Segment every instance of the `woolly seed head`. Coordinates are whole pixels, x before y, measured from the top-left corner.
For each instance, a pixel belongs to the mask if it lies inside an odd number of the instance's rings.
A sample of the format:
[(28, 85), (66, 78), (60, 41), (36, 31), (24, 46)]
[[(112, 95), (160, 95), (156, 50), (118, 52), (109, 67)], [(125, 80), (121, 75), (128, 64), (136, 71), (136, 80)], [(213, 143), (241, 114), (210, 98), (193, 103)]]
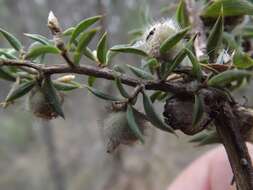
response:
[(142, 49), (147, 52), (147, 54), (151, 56), (152, 57), (157, 58), (163, 60), (169, 60), (173, 58), (179, 50), (180, 46), (181, 47), (180, 43), (177, 44), (175, 48), (174, 48), (166, 55), (161, 55), (160, 51), (160, 47), (163, 42), (168, 38), (171, 37), (179, 31), (180, 29), (179, 25), (173, 19), (167, 18), (169, 19), (162, 19), (148, 26), (145, 31), (140, 40), (136, 42), (135, 47)]

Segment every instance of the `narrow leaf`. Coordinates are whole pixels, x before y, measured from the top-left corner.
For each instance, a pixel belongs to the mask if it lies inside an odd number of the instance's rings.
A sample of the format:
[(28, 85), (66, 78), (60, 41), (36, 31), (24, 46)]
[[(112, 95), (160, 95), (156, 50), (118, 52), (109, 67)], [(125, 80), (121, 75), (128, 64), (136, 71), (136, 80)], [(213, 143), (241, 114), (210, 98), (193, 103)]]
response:
[(120, 99), (116, 97), (114, 97), (110, 95), (103, 93), (105, 92), (99, 91), (99, 90), (89, 86), (85, 86), (91, 93), (100, 98), (105, 100), (114, 101), (119, 101)]
[(97, 57), (100, 63), (100, 64), (104, 65), (106, 62), (106, 57), (108, 45), (107, 42), (107, 33), (104, 33), (104, 34), (100, 40), (97, 46)]
[(192, 126), (195, 127), (196, 127), (201, 120), (202, 117), (204, 112), (204, 108), (202, 100), (200, 96), (196, 94), (195, 96), (195, 100), (193, 112), (193, 117)]
[(13, 35), (6, 31), (0, 28), (0, 32), (6, 39), (15, 50), (20, 51), (22, 49), (22, 45), (20, 41)]
[(185, 0), (181, 0), (177, 8), (176, 13), (176, 19), (178, 23), (179, 23), (181, 27), (185, 28), (185, 27), (189, 26), (189, 18), (187, 13)]
[(29, 51), (27, 55), (26, 54), (26, 59), (33, 59), (31, 60), (35, 59), (40, 56), (46, 54), (59, 54), (60, 52), (61, 51), (57, 48), (53, 46), (49, 45), (41, 45), (36, 47), (35, 47)]
[(128, 105), (127, 108), (127, 117), (128, 125), (136, 137), (143, 143), (144, 143), (144, 137), (139, 128), (137, 123), (136, 122), (135, 117), (133, 111), (133, 109), (131, 105)]
[(15, 82), (13, 81), (16, 81), (16, 79), (9, 71), (4, 68), (0, 67), (0, 78), (6, 80)]
[(49, 40), (45, 37), (41, 35), (37, 34), (31, 34), (25, 33), (24, 35), (30, 38), (31, 39), (41, 43), (41, 44), (45, 45), (49, 45), (50, 44)]
[(93, 86), (97, 78), (93, 76), (89, 76), (88, 79), (88, 84), (91, 88)]
[(16, 57), (10, 53), (7, 52), (3, 50), (0, 50), (0, 56), (2, 56), (2, 55), (8, 59), (17, 59), (17, 57)]
[(165, 53), (175, 46), (178, 42), (184, 38), (188, 31), (189, 31), (190, 27), (186, 27), (188, 28), (183, 29), (171, 37), (167, 38), (161, 45), (160, 47), (160, 51), (161, 53)]
[(125, 89), (119, 77), (116, 77), (115, 80), (117, 87), (118, 88), (120, 93), (123, 97), (128, 98), (130, 97), (128, 93)]
[(80, 38), (80, 40), (77, 46), (76, 50), (74, 54), (74, 60), (75, 64), (77, 64), (78, 65), (80, 61), (82, 54), (86, 49), (86, 47), (95, 35), (97, 31), (97, 29), (92, 29), (94, 30), (91, 30), (87, 32), (82, 34)]
[(54, 85), (50, 78), (45, 78), (43, 82), (42, 89), (45, 96), (45, 97), (50, 104), (52, 108), (57, 114), (63, 118), (65, 118), (62, 108), (58, 93), (54, 86)]
[(155, 110), (152, 103), (150, 99), (144, 91), (143, 93), (143, 101), (144, 109), (148, 119), (149, 119), (149, 120), (153, 125), (161, 130), (166, 131), (171, 133), (175, 133), (173, 129), (169, 126), (163, 122), (163, 121), (159, 116)]
[(200, 82), (201, 78), (201, 74), (202, 75), (201, 71), (201, 67), (195, 55), (188, 49), (186, 49), (186, 52), (192, 64), (192, 68), (193, 66), (192, 71), (194, 76), (197, 77), (197, 78)]
[(147, 56), (147, 53), (140, 49), (133, 47), (129, 45), (115, 45), (117, 46), (113, 46), (110, 50), (115, 52), (126, 53), (134, 54), (143, 56)]
[(129, 64), (125, 65), (137, 76), (143, 79), (150, 80), (154, 79), (152, 75), (152, 74), (149, 73), (143, 70), (138, 68), (131, 65), (127, 65)]
[(246, 69), (252, 67), (253, 67), (253, 61), (251, 57), (247, 54), (239, 50), (236, 50), (233, 56), (233, 63), (237, 68), (242, 69)]
[(68, 36), (72, 35), (72, 34), (75, 29), (75, 27), (71, 27), (67, 29), (63, 32), (63, 36)]
[(231, 82), (240, 80), (246, 77), (251, 77), (252, 75), (252, 73), (248, 71), (242, 70), (228, 70), (226, 71), (225, 71), (216, 75), (213, 77), (208, 81), (208, 85), (212, 86), (223, 87), (231, 83)]
[(18, 86), (15, 82), (14, 86), (15, 86), (10, 92), (6, 98), (5, 100), (6, 102), (10, 102), (15, 100), (23, 96), (29, 92), (34, 86), (35, 85), (35, 81), (31, 81), (23, 83), (19, 85)]
[(93, 24), (102, 18), (102, 16), (100, 15), (98, 16), (96, 16), (88, 18), (80, 22), (74, 30), (73, 30), (71, 38), (69, 42), (70, 46), (80, 34)]
[(56, 90), (63, 91), (71, 91), (76, 89), (81, 88), (81, 87), (80, 83), (79, 85), (74, 83), (67, 83), (54, 81), (53, 84), (56, 89)]
[(214, 17), (214, 18), (219, 16), (221, 7), (223, 7), (224, 12), (224, 16), (232, 16), (249, 15), (253, 15), (253, 4), (245, 0), (214, 0), (216, 1), (211, 1), (204, 9), (201, 14), (201, 16), (206, 17)]
[(224, 18), (222, 12), (221, 14), (218, 18), (209, 35), (207, 41), (207, 51), (211, 59), (212, 60), (215, 56), (217, 53), (222, 42), (224, 27)]

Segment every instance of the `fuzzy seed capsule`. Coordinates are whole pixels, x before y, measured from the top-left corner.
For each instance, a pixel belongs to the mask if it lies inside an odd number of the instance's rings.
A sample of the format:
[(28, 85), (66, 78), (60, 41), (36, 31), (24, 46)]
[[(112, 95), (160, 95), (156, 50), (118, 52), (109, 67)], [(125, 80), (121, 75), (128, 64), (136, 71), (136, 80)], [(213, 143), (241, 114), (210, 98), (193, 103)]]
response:
[[(127, 145), (131, 145), (138, 141), (138, 139), (132, 131), (128, 125), (127, 117), (126, 115), (126, 111), (124, 110), (119, 110), (115, 111), (115, 110), (110, 112), (101, 125), (103, 125), (103, 134), (105, 141), (108, 154), (109, 153), (111, 153), (121, 144)], [(150, 124), (146, 118), (144, 114), (141, 113), (134, 109), (134, 112), (135, 118), (141, 132), (144, 133), (145, 130)]]
[[(50, 103), (46, 98), (41, 88), (38, 85), (32, 89), (28, 97), (28, 107), (31, 112), (37, 117), (50, 120), (54, 118), (58, 117), (58, 115), (53, 109)], [(62, 105), (64, 101), (63, 94), (59, 94), (59, 98)]]

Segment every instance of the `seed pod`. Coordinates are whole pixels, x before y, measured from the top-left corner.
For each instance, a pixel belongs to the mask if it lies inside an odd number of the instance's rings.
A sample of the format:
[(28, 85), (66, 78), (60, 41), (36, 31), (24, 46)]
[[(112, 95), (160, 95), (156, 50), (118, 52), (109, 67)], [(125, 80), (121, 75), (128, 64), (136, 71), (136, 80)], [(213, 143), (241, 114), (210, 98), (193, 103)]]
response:
[[(58, 115), (53, 109), (51, 105), (47, 99), (46, 99), (44, 94), (40, 86), (38, 85), (31, 90), (31, 91), (28, 97), (28, 107), (31, 112), (37, 117), (50, 120), (51, 119), (58, 117)], [(63, 104), (64, 100), (63, 94), (59, 94), (58, 93), (61, 104)]]
[[(114, 110), (112, 110), (104, 120), (102, 124), (103, 126), (103, 133), (106, 145), (107, 151), (108, 153), (112, 153), (120, 144), (129, 145), (131, 145), (138, 141), (138, 139), (129, 126), (128, 123), (125, 109), (118, 110), (118, 109)], [(134, 115), (140, 131), (142, 132), (140, 133), (144, 133), (145, 130), (150, 124), (146, 118), (145, 115), (134, 109)]]
[(165, 105), (163, 114), (165, 118), (165, 122), (169, 125), (175, 130), (179, 130), (188, 135), (193, 135), (203, 130), (203, 127), (208, 120), (210, 120), (207, 114), (203, 112), (203, 115), (197, 125), (195, 126), (191, 125), (193, 124), (194, 101), (195, 100), (192, 98), (184, 98), (180, 99), (175, 97), (171, 98), (168, 98)]

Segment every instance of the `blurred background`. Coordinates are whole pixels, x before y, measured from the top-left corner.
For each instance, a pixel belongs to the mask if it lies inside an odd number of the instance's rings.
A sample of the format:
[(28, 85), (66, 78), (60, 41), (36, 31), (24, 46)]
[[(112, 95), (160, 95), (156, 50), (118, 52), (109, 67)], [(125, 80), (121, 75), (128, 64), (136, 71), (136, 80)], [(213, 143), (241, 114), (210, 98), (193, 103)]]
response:
[[(0, 189), (11, 190), (80, 190), (88, 189), (93, 190), (144, 190), (165, 189), (168, 185), (184, 167), (202, 153), (212, 147), (196, 147), (188, 142), (190, 138), (181, 134), (178, 139), (172, 135), (151, 128), (148, 132), (145, 145), (137, 144), (131, 147), (122, 146), (119, 150), (112, 154), (107, 154), (102, 135), (100, 122), (104, 117), (106, 103), (89, 94), (84, 88), (66, 94), (64, 108), (66, 120), (56, 119), (49, 123), (44, 123), (32, 116), (26, 108), (26, 98), (19, 100), (16, 104), (5, 109), (0, 109)], [(158, 0), (154, 1), (148, 0), (84, 0), (0, 0), (0, 27), (5, 29), (19, 37), (27, 46), (31, 41), (24, 38), (23, 33), (37, 33), (50, 36), (46, 23), (49, 10), (53, 10), (64, 29), (76, 24), (84, 18), (101, 14), (105, 14), (105, 19), (100, 23), (103, 29), (109, 31), (110, 45), (126, 43), (130, 40), (128, 31), (142, 26), (145, 21), (143, 15), (148, 14), (155, 20), (162, 17), (173, 16), (175, 8), (173, 0)], [(121, 55), (113, 61), (123, 64), (127, 63), (138, 64), (138, 60), (133, 57)], [(100, 85), (109, 92), (117, 93), (115, 86), (105, 80), (97, 80), (96, 85)], [(1, 101), (7, 94), (10, 87), (9, 82), (0, 81), (1, 88), (0, 93)], [(79, 81), (86, 82), (87, 78), (83, 76), (78, 76)], [(7, 45), (1, 36), (0, 41), (1, 46)], [(163, 104), (156, 108), (162, 113)]]

